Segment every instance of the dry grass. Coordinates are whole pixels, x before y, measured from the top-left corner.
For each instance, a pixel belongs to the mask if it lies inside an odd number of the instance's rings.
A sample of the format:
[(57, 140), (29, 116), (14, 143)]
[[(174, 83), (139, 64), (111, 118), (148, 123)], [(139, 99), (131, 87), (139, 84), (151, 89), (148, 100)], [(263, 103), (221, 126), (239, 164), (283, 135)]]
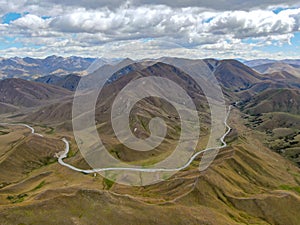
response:
[[(228, 138), (232, 146), (222, 150), (219, 156), (207, 171), (200, 173), (197, 168), (198, 162), (194, 163), (187, 170), (179, 172), (168, 180), (154, 185), (143, 187), (130, 187), (108, 182), (98, 175), (96, 177), (72, 171), (55, 163), (34, 168), (24, 177), (0, 190), (0, 224), (125, 224), (177, 224), (220, 224), (224, 225), (245, 224), (287, 224), (296, 225), (299, 220), (298, 208), (300, 204), (299, 194), (296, 190), (300, 183), (299, 169), (289, 162), (263, 145), (259, 140), (260, 133), (243, 126), (243, 120), (237, 111), (233, 111), (230, 122), (234, 129)], [(44, 147), (45, 155), (57, 151), (53, 139), (46, 139)], [(30, 136), (21, 141), (20, 145), (38, 152), (33, 146), (35, 138)], [(68, 160), (72, 164), (81, 157), (78, 153)], [(27, 150), (17, 152), (27, 157)], [(51, 134), (55, 139), (63, 134)], [(14, 157), (17, 166), (21, 161)], [(72, 148), (76, 152), (75, 145), (72, 140)], [(11, 172), (7, 170), (7, 178)], [(57, 142), (59, 148), (63, 147)], [(69, 135), (65, 132), (64, 137)]]

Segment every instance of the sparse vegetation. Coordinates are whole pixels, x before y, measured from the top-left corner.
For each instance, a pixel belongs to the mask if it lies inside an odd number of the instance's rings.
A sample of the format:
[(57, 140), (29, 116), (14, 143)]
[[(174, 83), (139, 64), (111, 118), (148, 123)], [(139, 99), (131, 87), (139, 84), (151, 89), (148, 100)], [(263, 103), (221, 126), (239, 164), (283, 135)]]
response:
[(15, 195), (11, 195), (7, 196), (7, 198), (10, 202), (14, 204), (15, 203), (20, 203), (24, 201), (26, 197), (27, 197), (29, 196), (25, 193), (23, 194)]
[(43, 159), (42, 160), (42, 164), (45, 166), (55, 163), (57, 161), (56, 158), (49, 156), (48, 156)]
[(285, 185), (281, 185), (279, 188), (283, 190), (293, 191), (298, 193), (299, 195), (300, 193), (300, 186), (297, 186), (293, 187), (295, 186)]
[(31, 190), (31, 191), (35, 191), (41, 189), (46, 183), (47, 182), (43, 181), (36, 186), (36, 187)]
[(11, 132), (1, 131), (0, 130), (0, 135), (5, 135), (10, 133)]
[(48, 130), (44, 133), (51, 135), (49, 134), (54, 134), (55, 130), (53, 127), (48, 127)]
[(108, 190), (112, 187), (115, 182), (109, 179), (105, 178), (104, 177), (103, 181), (106, 188)]
[(69, 146), (69, 151), (67, 155), (68, 158), (74, 157), (75, 156), (77, 152), (73, 150), (72, 145)]
[(300, 122), (300, 118), (298, 115), (294, 115), (287, 113), (277, 112), (272, 113), (268, 113), (257, 116), (244, 116), (246, 126), (258, 131), (261, 132), (265, 145), (283, 156), (296, 163), (300, 166), (300, 143), (299, 139), (300, 129), (299, 130)]

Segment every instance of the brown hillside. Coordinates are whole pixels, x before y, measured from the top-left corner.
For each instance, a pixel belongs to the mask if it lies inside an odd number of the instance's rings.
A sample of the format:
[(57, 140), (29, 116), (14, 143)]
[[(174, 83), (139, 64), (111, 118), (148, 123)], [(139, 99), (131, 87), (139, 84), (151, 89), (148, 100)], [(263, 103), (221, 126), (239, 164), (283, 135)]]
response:
[(267, 90), (256, 96), (248, 103), (246, 103), (244, 107), (244, 111), (251, 114), (256, 114), (272, 112), (286, 112), (295, 114), (299, 114), (300, 112), (300, 91), (296, 89), (270, 89), (272, 90)]
[(260, 74), (250, 68), (239, 62), (235, 60), (221, 60), (215, 71), (215, 75), (220, 83), (226, 88), (231, 90), (234, 91), (238, 91), (247, 89), (251, 87), (252, 85), (260, 82), (262, 78)]
[(27, 81), (20, 79), (6, 79), (0, 81), (0, 102), (10, 104), (15, 106), (28, 107), (32, 107), (42, 105), (50, 101), (57, 99), (64, 98), (72, 93), (62, 88), (45, 84), (36, 83), (36, 82)]

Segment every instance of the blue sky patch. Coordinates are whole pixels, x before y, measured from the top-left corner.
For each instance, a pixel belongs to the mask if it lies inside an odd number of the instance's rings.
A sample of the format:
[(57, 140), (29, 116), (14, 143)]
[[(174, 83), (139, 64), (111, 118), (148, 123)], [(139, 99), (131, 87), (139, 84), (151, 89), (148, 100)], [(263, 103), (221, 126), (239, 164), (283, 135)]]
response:
[(19, 13), (12, 12), (10, 13), (5, 14), (2, 18), (2, 23), (5, 24), (9, 24), (13, 21), (18, 19), (22, 17), (22, 15), (23, 14)]
[(276, 14), (278, 14), (283, 11), (289, 9), (297, 9), (297, 7), (291, 7), (287, 8), (281, 7), (279, 7), (272, 10), (272, 12)]

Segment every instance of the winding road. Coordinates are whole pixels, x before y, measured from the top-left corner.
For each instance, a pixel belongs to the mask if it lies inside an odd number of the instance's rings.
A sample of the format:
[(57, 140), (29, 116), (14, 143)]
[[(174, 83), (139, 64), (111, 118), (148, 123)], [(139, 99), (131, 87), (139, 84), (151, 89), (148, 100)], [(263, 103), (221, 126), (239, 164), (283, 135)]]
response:
[(11, 123), (0, 123), (0, 125), (5, 126), (22, 126), (27, 128), (31, 130), (31, 133), (38, 136), (43, 137), (43, 135), (38, 133), (35, 133), (35, 129), (32, 127), (26, 124), (20, 123), (15, 123), (17, 124)]
[[(65, 148), (63, 153), (60, 153), (58, 157), (58, 161), (61, 165), (69, 168), (69, 169), (87, 174), (98, 172), (111, 171), (128, 171), (149, 172), (174, 172), (179, 171), (185, 169), (194, 161), (196, 157), (205, 152), (207, 152), (212, 150), (221, 149), (227, 147), (227, 143), (225, 141), (226, 136), (230, 133), (231, 129), (227, 122), (228, 119), (232, 108), (232, 106), (229, 106), (229, 107), (224, 123), (227, 129), (227, 130), (224, 135), (220, 138), (222, 145), (218, 147), (208, 148), (204, 150), (198, 152), (194, 154), (186, 164), (181, 167), (177, 168), (168, 169), (160, 168), (128, 168), (124, 167), (108, 168), (101, 168), (97, 169), (87, 170), (80, 169), (69, 164), (64, 162), (63, 159), (67, 158), (68, 153), (70, 149), (69, 144), (69, 143), (64, 137), (62, 140), (65, 144)], [(32, 134), (37, 135), (41, 137), (43, 137), (43, 135), (36, 133), (34, 128), (26, 124), (18, 124), (0, 123), (0, 125), (4, 125), (22, 126), (27, 128), (30, 129)]]

